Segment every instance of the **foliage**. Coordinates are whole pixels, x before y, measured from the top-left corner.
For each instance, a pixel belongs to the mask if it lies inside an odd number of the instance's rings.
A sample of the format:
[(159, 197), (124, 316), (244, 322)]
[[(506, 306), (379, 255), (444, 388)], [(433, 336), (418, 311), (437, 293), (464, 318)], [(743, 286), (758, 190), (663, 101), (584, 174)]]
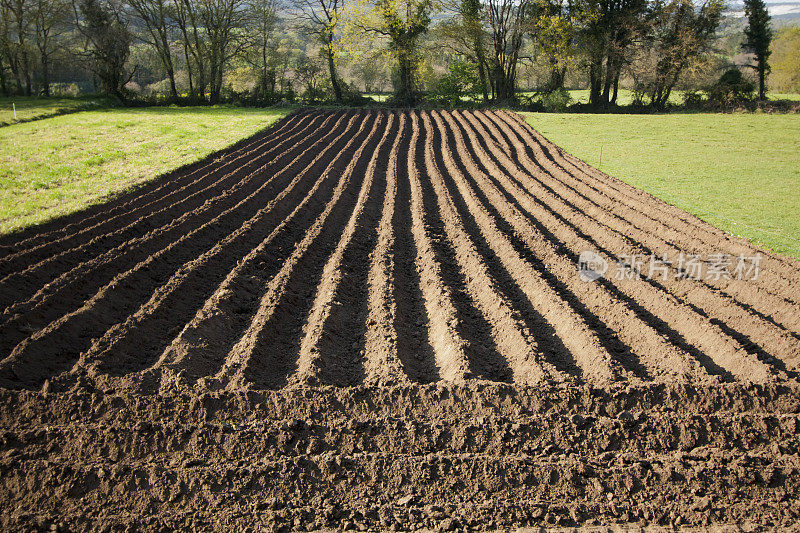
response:
[(132, 76), (126, 69), (126, 64), (130, 51), (132, 36), (125, 22), (121, 17), (121, 11), (113, 4), (104, 2), (100, 0), (79, 0), (79, 9), (82, 16), (82, 23), (77, 26), (88, 43), (88, 55), (90, 59), (90, 67), (100, 81), (105, 92), (118, 97), (124, 101), (127, 96), (126, 84), (130, 81)]
[(439, 78), (432, 99), (439, 104), (451, 107), (457, 107), (462, 105), (462, 98), (468, 95), (475, 94), (479, 89), (481, 85), (477, 69), (475, 64), (462, 61), (451, 63), (448, 73)]
[(731, 68), (724, 73), (717, 82), (708, 88), (709, 101), (716, 105), (727, 107), (735, 104), (739, 101), (752, 99), (755, 89), (754, 83), (746, 78), (738, 68)]
[(637, 87), (649, 96), (651, 104), (657, 109), (664, 109), (671, 93), (686, 68), (699, 56), (709, 50), (721, 17), (724, 6), (724, 0), (709, 0), (698, 7), (690, 0), (659, 0), (653, 5), (647, 31), (645, 44), (642, 48), (649, 61), (637, 80)]
[(572, 102), (572, 98), (568, 91), (563, 88), (559, 88), (542, 95), (541, 102), (544, 110), (550, 112), (562, 112), (566, 110)]
[(777, 33), (772, 45), (771, 72), (769, 79), (770, 86), (779, 91), (800, 93), (800, 27), (789, 27), (781, 30)]
[(766, 74), (769, 70), (768, 60), (771, 54), (770, 48), (773, 32), (771, 25), (771, 18), (763, 0), (744, 0), (745, 8), (745, 15), (749, 23), (745, 31), (745, 40), (743, 47), (755, 55), (756, 63), (753, 67), (758, 72), (759, 82), (759, 99), (764, 100), (766, 89)]

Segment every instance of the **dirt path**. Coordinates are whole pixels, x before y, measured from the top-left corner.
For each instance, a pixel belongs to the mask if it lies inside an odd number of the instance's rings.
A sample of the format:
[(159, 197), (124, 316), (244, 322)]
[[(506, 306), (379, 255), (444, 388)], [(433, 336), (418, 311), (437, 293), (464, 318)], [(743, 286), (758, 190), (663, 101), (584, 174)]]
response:
[[(0, 527), (90, 529), (121, 524), (146, 528), (228, 527), (396, 529), (584, 525), (593, 523), (794, 526), (800, 518), (800, 264), (759, 249), (584, 164), (551, 143), (509, 112), (298, 111), (249, 140), (119, 198), (0, 243)], [(762, 258), (757, 279), (688, 275), (681, 259), (696, 253), (708, 269), (710, 253)], [(621, 256), (660, 259), (657, 274), (629, 280), (612, 272)], [(579, 277), (578, 260), (586, 250), (607, 262), (609, 273), (590, 283)]]

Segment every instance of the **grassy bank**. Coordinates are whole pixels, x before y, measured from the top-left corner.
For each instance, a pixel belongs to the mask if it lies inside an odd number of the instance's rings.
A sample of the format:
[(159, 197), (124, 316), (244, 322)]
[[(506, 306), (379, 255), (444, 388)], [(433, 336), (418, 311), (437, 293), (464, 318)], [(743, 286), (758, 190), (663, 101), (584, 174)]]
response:
[(800, 115), (740, 114), (605, 115), (525, 113), (526, 119), (548, 138), (589, 163), (612, 175), (682, 208), (731, 233), (742, 236), (776, 251), (800, 258)]
[(214, 107), (199, 108), (160, 108), (114, 109), (81, 112), (0, 128), (0, 232), (8, 232), (78, 210), (107, 196), (204, 157), (260, 130), (284, 115), (284, 111), (265, 109)]
[(110, 100), (102, 97), (58, 98), (30, 97), (0, 97), (0, 126), (45, 118), (62, 114), (85, 110), (96, 109), (110, 106)]

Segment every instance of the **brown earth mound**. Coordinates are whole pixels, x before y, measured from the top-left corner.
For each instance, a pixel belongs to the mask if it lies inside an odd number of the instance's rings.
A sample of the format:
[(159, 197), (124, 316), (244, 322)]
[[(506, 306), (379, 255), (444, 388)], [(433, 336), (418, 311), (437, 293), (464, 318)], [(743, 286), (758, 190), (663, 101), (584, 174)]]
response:
[[(797, 526), (800, 515), (800, 384), (800, 266), (794, 261), (758, 249), (611, 177), (559, 149), (510, 112), (311, 112), (294, 113), (267, 131), (215, 156), (113, 200), (0, 242), (0, 526), (7, 528), (252, 528), (447, 529), (608, 524)], [(587, 282), (577, 266), (585, 251), (609, 271)], [(756, 256), (759, 270), (737, 276), (736, 265)], [(713, 275), (723, 257), (731, 271)], [(694, 255), (702, 276), (683, 261)]]

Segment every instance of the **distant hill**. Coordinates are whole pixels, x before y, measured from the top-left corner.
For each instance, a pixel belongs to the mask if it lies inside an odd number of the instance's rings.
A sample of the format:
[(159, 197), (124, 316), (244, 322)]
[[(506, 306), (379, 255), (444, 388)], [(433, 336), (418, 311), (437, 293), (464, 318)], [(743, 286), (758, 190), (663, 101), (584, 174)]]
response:
[[(769, 11), (774, 20), (779, 21), (795, 21), (800, 22), (800, 0), (765, 0), (768, 6)], [(743, 2), (737, 0), (729, 3), (728, 8), (733, 15), (737, 16), (744, 16), (744, 6)]]

